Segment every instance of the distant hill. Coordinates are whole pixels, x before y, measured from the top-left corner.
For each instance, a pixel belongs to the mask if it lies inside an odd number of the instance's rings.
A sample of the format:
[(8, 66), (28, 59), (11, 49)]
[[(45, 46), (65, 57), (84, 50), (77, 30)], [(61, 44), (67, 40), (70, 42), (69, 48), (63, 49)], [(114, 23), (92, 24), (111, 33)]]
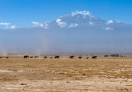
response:
[(87, 11), (75, 11), (77, 12), (72, 12), (72, 14), (68, 14), (60, 17), (50, 22), (39, 25), (35, 27), (30, 28), (26, 28), (6, 29), (0, 29), (0, 53), (4, 54), (13, 53), (25, 53), (23, 54), (32, 53), (40, 54), (45, 53), (52, 53), (50, 54), (57, 53), (84, 53), (132, 53), (132, 40), (131, 42), (132, 36), (132, 25), (128, 24), (125, 24), (119, 21), (115, 20), (116, 21), (112, 20), (107, 21), (99, 18), (93, 15)]

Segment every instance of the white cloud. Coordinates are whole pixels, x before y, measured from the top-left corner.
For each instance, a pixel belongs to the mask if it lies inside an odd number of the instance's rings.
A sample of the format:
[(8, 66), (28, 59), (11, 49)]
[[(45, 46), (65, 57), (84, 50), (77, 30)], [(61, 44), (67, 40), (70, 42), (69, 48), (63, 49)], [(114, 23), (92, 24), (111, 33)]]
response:
[(89, 25), (93, 25), (94, 23), (90, 21), (89, 20)]
[(8, 26), (12, 23), (2, 22), (1, 21), (0, 25), (5, 26), (5, 29), (15, 29), (17, 27), (15, 25), (11, 26)]
[(14, 25), (9, 28), (11, 29), (15, 29), (17, 27)]
[(10, 25), (10, 23), (2, 22), (1, 21), (0, 25), (6, 26)]
[(115, 22), (113, 20), (109, 20), (109, 22), (108, 20), (106, 24), (111, 24)]
[(116, 21), (110, 20), (105, 23), (107, 24), (118, 23), (123, 23), (119, 20), (114, 20)]
[(68, 28), (75, 27), (79, 26), (78, 25), (77, 23), (71, 23)]
[(56, 22), (61, 28), (68, 26), (67, 25), (67, 23), (66, 22), (62, 22), (61, 19), (57, 19)]
[(41, 27), (47, 29), (48, 29), (48, 23), (43, 23), (45, 24), (33, 21), (32, 23), (34, 26), (35, 27)]
[(110, 27), (106, 27), (101, 29), (108, 30), (112, 30), (114, 29)]
[(40, 23), (32, 21), (34, 22), (31, 23), (35, 26), (33, 27), (39, 27), (40, 25)]
[(62, 21), (60, 20), (62, 19), (57, 19), (56, 21), (57, 23)]

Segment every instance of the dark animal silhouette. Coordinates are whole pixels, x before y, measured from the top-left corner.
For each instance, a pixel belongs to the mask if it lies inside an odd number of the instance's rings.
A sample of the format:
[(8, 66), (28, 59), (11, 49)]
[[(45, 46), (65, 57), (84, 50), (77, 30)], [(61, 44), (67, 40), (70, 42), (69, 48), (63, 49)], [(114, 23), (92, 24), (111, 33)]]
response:
[(85, 58), (88, 59), (88, 57)]
[(96, 59), (98, 57), (96, 56), (92, 56), (92, 59)]
[(47, 56), (44, 56), (45, 59), (47, 59)]
[(72, 59), (75, 57), (73, 56), (68, 57), (71, 59)]
[(81, 59), (82, 57), (83, 56), (79, 56), (78, 59)]
[(5, 57), (8, 59), (10, 57)]
[(29, 56), (27, 55), (25, 55), (24, 58), (25, 59), (29, 58)]
[(55, 56), (55, 59), (59, 59), (59, 56)]
[(33, 56), (30, 56), (30, 58), (33, 58)]

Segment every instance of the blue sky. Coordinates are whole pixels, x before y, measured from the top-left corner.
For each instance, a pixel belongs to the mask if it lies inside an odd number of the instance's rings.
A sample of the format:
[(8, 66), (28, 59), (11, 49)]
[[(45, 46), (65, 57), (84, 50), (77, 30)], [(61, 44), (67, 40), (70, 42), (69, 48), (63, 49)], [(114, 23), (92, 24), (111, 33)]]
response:
[[(7, 27), (14, 27), (18, 28), (29, 27), (33, 27), (32, 21), (36, 21), (40, 23), (43, 23), (47, 21), (52, 21), (63, 15), (70, 14), (73, 10), (73, 12), (77, 10), (81, 11), (85, 10), (90, 11), (93, 15), (105, 20), (116, 20), (116, 19), (121, 21), (124, 23), (128, 24), (132, 24), (132, 11), (131, 13), (132, 7), (132, 0), (0, 0), (0, 23), (9, 23), (4, 25), (10, 25)], [(0, 28), (5, 28), (5, 26), (0, 25)]]

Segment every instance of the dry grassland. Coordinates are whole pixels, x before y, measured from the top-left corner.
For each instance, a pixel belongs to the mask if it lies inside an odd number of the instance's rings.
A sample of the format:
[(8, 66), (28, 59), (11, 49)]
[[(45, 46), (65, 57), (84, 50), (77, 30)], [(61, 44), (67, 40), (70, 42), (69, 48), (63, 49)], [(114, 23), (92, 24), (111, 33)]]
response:
[(74, 58), (76, 59), (70, 59), (66, 56), (63, 56), (59, 59), (50, 59), (51, 56), (49, 56), (48, 59), (39, 58), (37, 59), (24, 59), (21, 57), (11, 57), (7, 59), (5, 58), (0, 59), (0, 92), (132, 92), (132, 59), (130, 58), (105, 58), (101, 57), (93, 60), (94, 59), (86, 59), (84, 58), (80, 59)]

